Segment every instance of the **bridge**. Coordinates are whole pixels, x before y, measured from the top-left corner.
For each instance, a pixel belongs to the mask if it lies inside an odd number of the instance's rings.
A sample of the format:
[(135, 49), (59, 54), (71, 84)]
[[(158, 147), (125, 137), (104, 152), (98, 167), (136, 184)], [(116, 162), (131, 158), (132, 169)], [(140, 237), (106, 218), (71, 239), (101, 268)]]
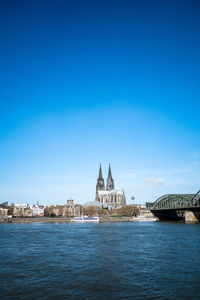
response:
[(146, 203), (147, 208), (158, 218), (161, 220), (184, 220), (190, 222), (199, 222), (200, 220), (200, 191), (199, 191), (195, 194), (171, 194), (165, 195), (159, 198), (153, 203)]

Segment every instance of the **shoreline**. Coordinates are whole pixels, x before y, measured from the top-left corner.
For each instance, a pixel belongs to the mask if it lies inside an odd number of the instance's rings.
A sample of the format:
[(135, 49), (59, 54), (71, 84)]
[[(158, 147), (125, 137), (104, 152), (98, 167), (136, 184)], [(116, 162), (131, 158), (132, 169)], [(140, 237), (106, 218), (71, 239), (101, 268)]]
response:
[[(13, 218), (8, 222), (0, 222), (0, 224), (10, 223), (11, 224), (16, 224), (33, 223), (71, 223), (71, 219), (63, 217), (54, 218), (48, 217), (29, 218), (22, 218), (18, 217), (20, 218)], [(132, 219), (129, 217), (120, 217), (122, 218), (114, 217), (100, 217), (100, 223), (103, 222), (132, 222)]]
[[(18, 217), (20, 218), (14, 218), (9, 221), (1, 222), (0, 221), (0, 225), (3, 224), (22, 224), (41, 223), (71, 223), (72, 225), (71, 219), (63, 217), (53, 218), (49, 217), (29, 218), (24, 218)], [(122, 218), (114, 217), (99, 217), (99, 223), (103, 223), (126, 222), (137, 223), (132, 220), (132, 218), (128, 217), (120, 217)], [(188, 224), (200, 224), (199, 222), (186, 222), (168, 221), (166, 220), (165, 222), (171, 223)], [(156, 222), (163, 222), (158, 220), (157, 220)]]

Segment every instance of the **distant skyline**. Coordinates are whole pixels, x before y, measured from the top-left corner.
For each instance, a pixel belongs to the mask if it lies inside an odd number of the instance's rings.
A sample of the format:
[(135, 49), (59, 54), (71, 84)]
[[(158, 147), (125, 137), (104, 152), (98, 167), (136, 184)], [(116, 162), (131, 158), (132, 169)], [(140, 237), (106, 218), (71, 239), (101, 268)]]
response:
[(0, 68), (0, 202), (8, 201), (15, 203), (22, 202), (51, 204), (65, 203), (70, 196), (78, 203), (94, 201), (96, 181), (100, 162), (102, 166), (103, 176), (107, 178), (108, 166), (110, 162), (116, 187), (124, 189), (128, 204), (133, 194), (137, 204), (156, 200), (159, 196), (169, 193), (196, 193), (200, 188), (200, 123), (199, 119), (200, 101), (200, 1), (127, 1), (110, 0), (92, 1), (22, 1), (1, 1), (0, 18), (1, 33)]

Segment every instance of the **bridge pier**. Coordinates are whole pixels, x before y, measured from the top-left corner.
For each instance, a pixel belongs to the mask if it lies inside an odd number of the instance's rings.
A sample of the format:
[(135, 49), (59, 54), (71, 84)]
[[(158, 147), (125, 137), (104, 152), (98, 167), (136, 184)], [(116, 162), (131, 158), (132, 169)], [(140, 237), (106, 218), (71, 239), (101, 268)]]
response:
[(195, 212), (187, 210), (185, 212), (185, 222), (188, 223), (199, 223), (200, 221), (200, 212)]

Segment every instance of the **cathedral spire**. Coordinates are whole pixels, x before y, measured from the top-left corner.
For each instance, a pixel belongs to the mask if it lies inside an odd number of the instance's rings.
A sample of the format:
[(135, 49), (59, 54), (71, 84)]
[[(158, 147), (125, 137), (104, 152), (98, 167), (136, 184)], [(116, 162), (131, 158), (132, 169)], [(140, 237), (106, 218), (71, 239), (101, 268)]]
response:
[(114, 181), (112, 177), (111, 168), (110, 163), (109, 165), (108, 176), (107, 181), (106, 190), (114, 190)]
[(105, 186), (104, 181), (102, 174), (102, 170), (101, 165), (100, 163), (99, 174), (99, 175), (97, 179), (96, 190), (96, 194), (98, 190), (105, 190)]
[(98, 179), (103, 179), (102, 175), (102, 171), (101, 164), (100, 162), (99, 175)]
[(111, 167), (109, 163), (109, 165), (108, 178), (112, 178)]

